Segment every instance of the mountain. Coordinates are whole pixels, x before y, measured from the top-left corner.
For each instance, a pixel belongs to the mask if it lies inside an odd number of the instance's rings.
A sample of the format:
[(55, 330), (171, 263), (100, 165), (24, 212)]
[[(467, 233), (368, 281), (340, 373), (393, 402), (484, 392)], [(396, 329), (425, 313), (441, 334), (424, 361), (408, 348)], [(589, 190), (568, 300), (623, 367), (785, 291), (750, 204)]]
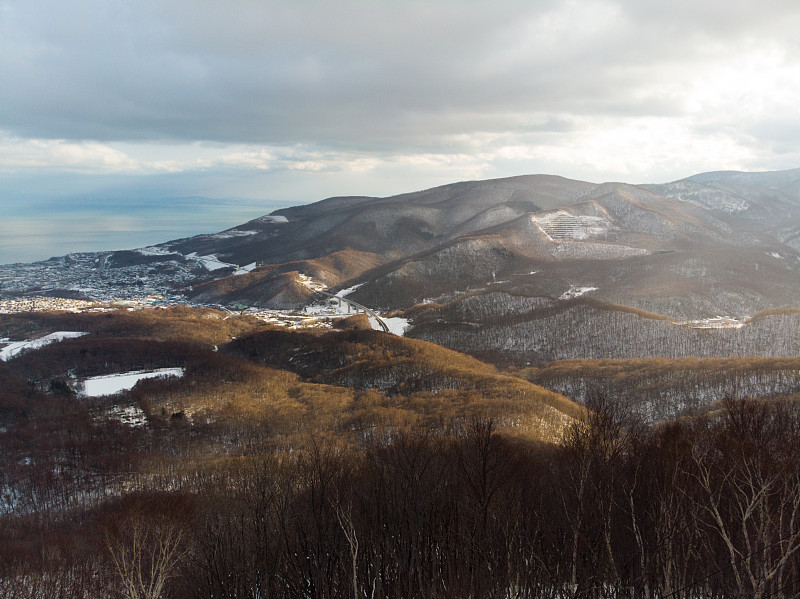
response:
[(708, 173), (661, 185), (595, 184), (542, 175), (459, 183), (387, 198), (341, 197), (278, 211), (221, 233), (170, 242), (159, 247), (164, 253), (210, 255), (233, 264), (259, 263), (251, 272), (217, 279), (195, 286), (192, 293), (197, 300), (292, 308), (308, 300), (314, 293), (301, 274), (334, 289), (362, 283), (352, 298), (381, 310), (406, 309), (428, 300), (447, 304), (461, 295), (502, 289), (505, 293), (556, 300), (585, 292), (598, 299), (686, 319), (726, 314), (746, 317), (768, 307), (797, 305), (800, 240), (800, 170), (771, 173)]
[(266, 264), (239, 281), (212, 283), (199, 289), (197, 297), (206, 300), (218, 298), (229, 301), (241, 300), (271, 307), (285, 307), (293, 303), (274, 299), (279, 294), (298, 300), (304, 295), (297, 274), (303, 273), (328, 286), (337, 286), (378, 266), (441, 247), (476, 231), (518, 218), (526, 214), (557, 207), (592, 189), (592, 184), (548, 176), (525, 176), (499, 180), (460, 183), (388, 198), (368, 198), (362, 197), (330, 198), (314, 204), (281, 210), (228, 231), (225, 238), (191, 239), (169, 244), (169, 249), (184, 254), (193, 252), (223, 256), (226, 261), (242, 264), (258, 261)]
[[(176, 240), (138, 250), (105, 254), (95, 260), (103, 278), (137, 265), (133, 286), (158, 273), (167, 274), (172, 285), (198, 303), (296, 308), (320, 298), (319, 290), (334, 292), (354, 287), (347, 298), (379, 311), (401, 311), (413, 324), (408, 334), (491, 359), (525, 363), (547, 359), (700, 355), (690, 333), (675, 326), (725, 316), (729, 325), (738, 327), (765, 310), (784, 307), (782, 326), (795, 327), (793, 309), (800, 308), (800, 170), (753, 173), (722, 171), (701, 174), (661, 185), (597, 184), (543, 174), (482, 181), (462, 182), (386, 198), (338, 197), (277, 211), (219, 233)], [(601, 334), (591, 344), (585, 334), (570, 332), (575, 342), (561, 336), (554, 347), (550, 326), (568, 327), (572, 331), (594, 331), (602, 322), (643, 337), (626, 347), (626, 338)], [(712, 355), (739, 355), (766, 342), (741, 333)], [(664, 350), (651, 341), (661, 334), (675, 346)], [(534, 338), (547, 345), (535, 350), (525, 338)], [(76, 288), (86, 293), (86, 282), (76, 278)], [(634, 345), (645, 353), (631, 355)]]

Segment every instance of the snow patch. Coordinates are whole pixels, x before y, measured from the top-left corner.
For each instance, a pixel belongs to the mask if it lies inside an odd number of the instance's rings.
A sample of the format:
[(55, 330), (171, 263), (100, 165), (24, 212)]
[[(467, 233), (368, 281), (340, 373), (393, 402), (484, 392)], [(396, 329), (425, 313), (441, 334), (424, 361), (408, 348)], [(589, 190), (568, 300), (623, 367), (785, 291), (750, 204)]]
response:
[(560, 259), (594, 259), (601, 260), (614, 259), (635, 256), (646, 255), (650, 253), (647, 249), (607, 243), (561, 241), (551, 246), (550, 254), (553, 258)]
[(64, 331), (58, 331), (37, 339), (17, 342), (10, 342), (7, 346), (0, 349), (0, 360), (7, 361), (17, 356), (20, 352), (30, 349), (38, 349), (56, 341), (60, 341), (66, 338), (76, 338), (89, 334), (86, 332)]
[(336, 297), (344, 297), (352, 293), (359, 288), (364, 285), (364, 283), (360, 283), (340, 291), (336, 294)]
[(141, 248), (136, 249), (135, 251), (143, 255), (148, 256), (164, 256), (173, 254), (177, 253), (172, 251), (166, 246), (157, 245), (155, 246), (149, 246)]
[(655, 187), (657, 192), (664, 196), (673, 197), (705, 209), (717, 210), (731, 214), (745, 211), (750, 208), (748, 202), (742, 197), (735, 194), (713, 186), (709, 186), (690, 181), (679, 181)]
[(562, 294), (559, 298), (561, 300), (566, 300), (576, 298), (581, 296), (591, 291), (594, 291), (598, 289), (597, 287), (578, 287), (572, 286), (569, 290)]
[(298, 275), (300, 283), (309, 289), (316, 292), (325, 290), (328, 286), (323, 283), (317, 282), (310, 277), (300, 272)]
[(576, 216), (562, 210), (553, 212), (531, 215), (531, 220), (541, 228), (552, 241), (571, 240), (583, 240), (604, 235), (610, 230), (611, 223), (602, 217), (582, 215)]
[(230, 267), (237, 267), (233, 264), (220, 261), (214, 254), (202, 256), (198, 256), (196, 252), (191, 253), (186, 255), (185, 258), (200, 262), (207, 270), (212, 271)]
[(217, 240), (233, 238), (240, 237), (244, 237), (254, 235), (258, 233), (258, 231), (250, 230), (240, 230), (232, 229), (229, 230), (210, 235), (209, 234), (208, 238)]
[(147, 420), (145, 412), (137, 406), (114, 406), (105, 414), (108, 418), (113, 419), (133, 427), (141, 427), (147, 425)]
[(184, 372), (184, 368), (179, 367), (175, 368), (167, 368), (145, 371), (133, 371), (109, 375), (89, 377), (80, 382), (78, 394), (81, 397), (97, 397), (115, 394), (130, 389), (140, 380), (150, 378), (176, 376), (183, 376)]
[(265, 215), (254, 220), (253, 222), (276, 224), (289, 223), (287, 217), (280, 215)]
[(252, 263), (246, 265), (238, 268), (237, 269), (234, 273), (234, 275), (239, 275), (248, 273), (252, 271), (256, 268), (256, 262), (252, 262)]
[(737, 329), (745, 326), (745, 323), (733, 317), (715, 316), (717, 317), (704, 319), (680, 321), (673, 323), (678, 325), (696, 329), (724, 329), (733, 328)]
[(382, 317), (381, 319), (387, 326), (392, 334), (399, 336), (403, 336), (410, 325), (408, 319), (397, 317)]

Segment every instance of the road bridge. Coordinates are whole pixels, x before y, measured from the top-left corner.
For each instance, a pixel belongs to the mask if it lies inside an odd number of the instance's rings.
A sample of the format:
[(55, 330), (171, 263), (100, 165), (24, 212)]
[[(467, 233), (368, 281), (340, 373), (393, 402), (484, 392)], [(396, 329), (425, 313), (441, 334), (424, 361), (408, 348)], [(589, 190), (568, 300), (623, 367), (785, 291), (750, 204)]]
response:
[(384, 332), (390, 333), (391, 332), (389, 328), (386, 324), (375, 312), (363, 305), (345, 297), (334, 295), (325, 291), (317, 291), (317, 294), (343, 302), (356, 309), (356, 312), (362, 311), (375, 320)]

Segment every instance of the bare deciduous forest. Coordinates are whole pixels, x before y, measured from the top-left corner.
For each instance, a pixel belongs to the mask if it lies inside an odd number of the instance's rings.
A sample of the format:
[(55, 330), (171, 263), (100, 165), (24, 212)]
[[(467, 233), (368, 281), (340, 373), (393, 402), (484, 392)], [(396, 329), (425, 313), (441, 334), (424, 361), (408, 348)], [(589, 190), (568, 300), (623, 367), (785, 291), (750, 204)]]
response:
[[(615, 397), (615, 389), (669, 382), (671, 393), (693, 395), (696, 382), (740, 371), (791, 373), (795, 360), (602, 362), (557, 364), (512, 374), (434, 345), (368, 331), (293, 333), (207, 311), (176, 310), (126, 314), (2, 317), (4, 331), (85, 330), (93, 334), (30, 351), (0, 366), (0, 595), (11, 598), (186, 597), (388, 598), (392, 597), (649, 598), (795, 597), (800, 590), (800, 412), (796, 396), (726, 399), (668, 420), (642, 418)], [(141, 380), (132, 390), (112, 397), (88, 398), (75, 395), (73, 380), (90, 375), (169, 366), (184, 367), (183, 378)], [(528, 381), (565, 380), (572, 369), (609, 384), (585, 395), (582, 406)], [(147, 422), (135, 426), (115, 418), (110, 408), (121, 404), (140, 410)]]

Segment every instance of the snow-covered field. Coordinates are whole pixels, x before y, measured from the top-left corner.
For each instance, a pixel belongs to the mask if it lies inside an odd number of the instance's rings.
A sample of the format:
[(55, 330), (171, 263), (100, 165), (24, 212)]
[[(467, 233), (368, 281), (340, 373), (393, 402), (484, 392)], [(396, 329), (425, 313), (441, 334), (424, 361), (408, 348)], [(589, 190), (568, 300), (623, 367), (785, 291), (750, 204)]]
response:
[(90, 377), (80, 382), (78, 395), (82, 397), (97, 397), (116, 394), (122, 391), (130, 389), (140, 380), (148, 378), (175, 376), (181, 376), (185, 373), (183, 368), (165, 368), (147, 371), (134, 371), (109, 375)]
[(56, 341), (60, 341), (66, 338), (74, 338), (89, 334), (85, 332), (65, 331), (58, 331), (37, 339), (9, 343), (8, 345), (0, 349), (0, 360), (7, 361), (17, 356), (20, 352), (30, 349), (37, 349)]

